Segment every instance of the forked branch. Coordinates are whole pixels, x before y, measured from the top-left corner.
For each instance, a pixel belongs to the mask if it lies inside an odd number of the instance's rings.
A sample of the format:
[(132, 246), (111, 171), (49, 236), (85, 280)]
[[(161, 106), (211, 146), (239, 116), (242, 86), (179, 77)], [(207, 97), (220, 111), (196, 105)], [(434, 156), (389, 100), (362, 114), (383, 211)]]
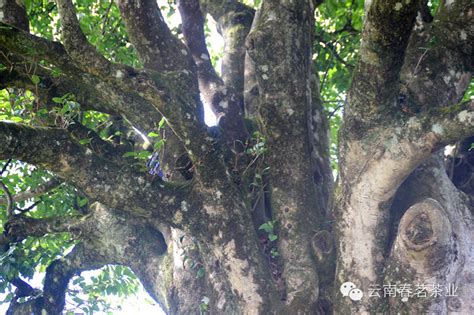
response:
[[(200, 89), (205, 102), (209, 105), (218, 118), (218, 123), (223, 129), (228, 145), (235, 151), (240, 153), (243, 149), (243, 144), (248, 136), (243, 121), (243, 107), (242, 90), (239, 92), (230, 87), (225, 85), (221, 78), (216, 73), (212, 65), (205, 40), (204, 27), (204, 20), (200, 8), (198, 0), (184, 0), (179, 2), (179, 8), (182, 19), (183, 27), (183, 33), (188, 47), (197, 66), (197, 73)], [(243, 70), (241, 73), (243, 82)]]

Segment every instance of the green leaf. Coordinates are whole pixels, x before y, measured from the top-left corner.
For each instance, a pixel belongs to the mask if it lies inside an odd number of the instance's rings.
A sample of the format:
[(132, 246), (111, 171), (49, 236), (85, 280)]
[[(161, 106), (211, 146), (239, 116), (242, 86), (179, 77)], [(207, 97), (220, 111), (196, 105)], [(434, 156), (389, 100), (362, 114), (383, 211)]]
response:
[(82, 145), (90, 144), (92, 140), (92, 138), (87, 138), (89, 139), (83, 139), (78, 142)]
[(149, 132), (147, 136), (152, 138), (157, 137), (161, 136), (160, 135), (154, 132)]
[(271, 252), (270, 252), (272, 257), (274, 258), (279, 256), (280, 255), (277, 249), (276, 248), (272, 248)]
[(204, 303), (201, 303), (199, 306), (200, 310), (201, 315), (202, 314), (208, 310), (208, 305)]
[(123, 157), (133, 157), (137, 156), (137, 152), (131, 151), (130, 152), (126, 152), (124, 155), (123, 153)]
[(62, 104), (63, 103), (63, 99), (59, 97), (54, 97), (53, 96), (52, 101), (58, 104)]
[(23, 119), (21, 117), (13, 116), (14, 117), (10, 117), (10, 120), (14, 122), (23, 122)]
[(58, 68), (53, 68), (51, 72), (51, 75), (55, 78), (59, 77), (62, 73), (60, 69)]
[(85, 198), (77, 197), (77, 201), (80, 208), (81, 207), (85, 206), (88, 202), (89, 201), (88, 198)]
[(72, 297), (72, 300), (78, 304), (79, 305), (83, 304), (84, 302), (85, 301), (80, 298), (76, 297)]
[(84, 280), (80, 277), (78, 277), (76, 278), (72, 281), (73, 286), (74, 285), (76, 285), (82, 282)]
[(205, 271), (204, 267), (200, 267), (197, 272), (197, 273), (196, 277), (198, 278), (202, 278), (204, 276), (205, 272)]
[(274, 241), (278, 238), (277, 235), (273, 234), (269, 234), (268, 238), (270, 241)]
[(136, 156), (140, 159), (144, 160), (149, 158), (150, 157), (152, 153), (148, 151), (145, 150), (145, 151), (138, 152), (138, 154)]
[(31, 81), (36, 85), (40, 83), (40, 77), (36, 75), (32, 75), (31, 77)]
[(106, 287), (106, 292), (109, 296), (110, 295), (114, 294), (114, 287), (110, 286)]
[(164, 145), (165, 141), (162, 139), (160, 140), (154, 144), (154, 147), (155, 151), (158, 150)]
[(160, 121), (158, 127), (160, 129), (162, 129), (164, 126), (166, 122), (166, 119), (163, 117)]
[(259, 230), (263, 230), (268, 233), (272, 233), (274, 229), (274, 225), (273, 221), (269, 221), (263, 224), (259, 227)]

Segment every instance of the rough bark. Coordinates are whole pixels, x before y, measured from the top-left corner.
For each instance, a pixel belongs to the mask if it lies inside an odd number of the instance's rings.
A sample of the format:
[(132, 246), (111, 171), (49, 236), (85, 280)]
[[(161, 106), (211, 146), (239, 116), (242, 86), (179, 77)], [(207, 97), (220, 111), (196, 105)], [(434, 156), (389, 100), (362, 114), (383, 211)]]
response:
[[(397, 190), (408, 175), (441, 147), (471, 134), (473, 126), (472, 100), (469, 104), (458, 104), (466, 87), (455, 82), (466, 80), (460, 75), (455, 77), (453, 84), (458, 86), (458, 94), (445, 90), (445, 83), (438, 80), (429, 80), (430, 84), (426, 86), (427, 78), (424, 73), (430, 72), (432, 67), (438, 66), (437, 73), (442, 76), (450, 71), (451, 61), (468, 73), (472, 70), (468, 57), (461, 57), (463, 51), (471, 46), (460, 41), (454, 49), (461, 59), (443, 62), (431, 60), (431, 64), (424, 64), (427, 60), (424, 53), (415, 50), (419, 43), (415, 40), (408, 44), (417, 9), (410, 4), (380, 1), (373, 1), (370, 5), (364, 30), (359, 64), (354, 76), (349, 96), (349, 106), (344, 115), (344, 123), (340, 135), (340, 180), (336, 195), (337, 204), (336, 209), (338, 256), (338, 268), (336, 278), (336, 289), (348, 280), (367, 292), (370, 285), (382, 286), (385, 276), (386, 258), (389, 253), (389, 234), (391, 223), (390, 206)], [(335, 305), (337, 312), (380, 312), (386, 309), (386, 301), (381, 297), (364, 298), (357, 304), (337, 292)], [(415, 53), (419, 57), (417, 68), (421, 73), (412, 77), (409, 86), (421, 87), (410, 101), (417, 105), (416, 109), (406, 107), (406, 90), (398, 85), (403, 59), (407, 62), (404, 69), (411, 69)], [(460, 1), (451, 6), (451, 22), (464, 21), (469, 5), (465, 2)], [(426, 101), (437, 90), (444, 101), (432, 103)], [(436, 29), (436, 21), (445, 19), (445, 10), (439, 10), (431, 28)], [(443, 97), (443, 93), (451, 93), (450, 97)]]
[[(457, 190), (447, 175), (445, 168), (442, 154), (438, 153), (415, 170), (402, 185), (396, 195), (391, 210), (396, 222), (400, 222), (397, 231), (393, 231), (396, 236), (393, 242), (391, 253), (388, 259), (385, 275), (384, 283), (393, 283), (397, 282), (411, 284), (413, 292), (417, 289), (416, 284), (425, 284), (427, 299), (412, 297), (406, 303), (399, 297), (389, 297), (389, 310), (411, 313), (469, 313), (473, 312), (472, 303), (467, 302), (473, 299), (472, 283), (473, 255), (471, 243), (473, 235), (472, 221), (472, 207), (469, 196)], [(432, 296), (437, 289), (441, 290), (440, 294)]]
[[(303, 1), (292, 3), (278, 3), (274, 1), (263, 2), (256, 22), (248, 38), (248, 51), (255, 67), (260, 97), (259, 111), (261, 123), (268, 142), (269, 183), (272, 201), (271, 205), (272, 215), (279, 221), (279, 249), (283, 262), (283, 277), (286, 285), (285, 297), (288, 310), (306, 313), (317, 308), (319, 281), (316, 269), (316, 262), (311, 249), (309, 233), (320, 231), (323, 227), (327, 205), (321, 195), (316, 193), (316, 184), (311, 176), (312, 170), (310, 133), (311, 129), (311, 53), (313, 16), (314, 8), (310, 3)], [(314, 107), (315, 111), (320, 114), (320, 108)]]

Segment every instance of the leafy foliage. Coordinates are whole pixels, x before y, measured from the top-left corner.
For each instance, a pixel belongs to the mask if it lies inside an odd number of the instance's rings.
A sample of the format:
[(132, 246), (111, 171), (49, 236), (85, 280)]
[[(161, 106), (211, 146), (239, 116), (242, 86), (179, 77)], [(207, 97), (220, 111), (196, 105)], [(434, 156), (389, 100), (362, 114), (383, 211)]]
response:
[(264, 230), (267, 234), (268, 241), (270, 242), (270, 251), (269, 253), (273, 259), (280, 255), (274, 243), (278, 238), (276, 230), (276, 224), (277, 222), (273, 220), (265, 222), (261, 226), (260, 224), (259, 230)]
[(278, 238), (275, 231), (275, 226), (276, 222), (274, 221), (268, 221), (260, 226), (259, 229), (259, 230), (263, 230), (268, 234), (268, 238), (270, 241), (274, 241)]
[(120, 265), (114, 266), (108, 265), (89, 277), (77, 276), (72, 280), (72, 284), (69, 289), (67, 299), (72, 301), (71, 306), (67, 310), (66, 314), (74, 314), (79, 310), (87, 314), (92, 314), (99, 311), (111, 311), (121, 306), (115, 306), (103, 296), (115, 296), (119, 297), (121, 302), (127, 296), (138, 293), (140, 284), (135, 275), (131, 272), (129, 268)]
[(474, 100), (474, 79), (471, 78), (471, 80), (468, 88), (465, 93), (462, 101)]
[[(97, 1), (88, 0), (76, 2), (76, 8), (81, 27), (90, 42), (106, 57), (112, 61), (124, 63), (138, 68), (140, 65), (132, 45), (129, 43), (124, 24), (122, 23), (118, 9), (113, 1), (107, 1), (103, 0)], [(53, 0), (29, 0), (25, 3), (30, 22), (30, 26), (32, 32), (46, 38), (59, 40), (59, 23), (57, 7)]]
[(34, 102), (35, 98), (31, 91), (16, 91), (12, 89), (10, 90), (0, 90), (0, 120), (4, 120), (16, 122), (30, 123), (32, 119), (31, 115), (34, 111), (35, 107), (35, 103)]
[(324, 2), (317, 8), (316, 17), (315, 35), (318, 40), (313, 49), (313, 58), (315, 62), (315, 71), (319, 74), (320, 82), (321, 98), (330, 123), (331, 157), (333, 171), (337, 171), (337, 153), (338, 131), (342, 118), (342, 113), (346, 100), (346, 92), (350, 84), (350, 79), (355, 66), (358, 53), (363, 22), (364, 10), (364, 0), (330, 0)]
[[(84, 113), (72, 94), (67, 94), (61, 97), (57, 97), (52, 100), (55, 107), (49, 109), (36, 107), (35, 96), (31, 91), (10, 89), (0, 91), (0, 119), (42, 126), (56, 126), (62, 128), (67, 128), (69, 124), (79, 121), (96, 132), (106, 140), (109, 136), (107, 130), (110, 122), (109, 115), (90, 111)], [(52, 262), (68, 253), (75, 244), (68, 233), (48, 234), (41, 238), (29, 237), (23, 241), (15, 244), (0, 256), (0, 292), (2, 299), (0, 303), (9, 303), (13, 297), (14, 288), (8, 281), (20, 277), (29, 281), (44, 273), (46, 269)], [(106, 311), (112, 308), (112, 304), (99, 296), (104, 295), (115, 295), (122, 297), (135, 293), (138, 289), (138, 281), (134, 274), (127, 268), (120, 266), (107, 266), (102, 273), (89, 279), (74, 283), (75, 289), (71, 289), (70, 294), (71, 310), (80, 310), (88, 314), (98, 311)], [(43, 195), (15, 203), (14, 207), (15, 212), (22, 212), (26, 215), (35, 218), (44, 218), (77, 214), (79, 209), (86, 206), (88, 199), (82, 197), (73, 187), (63, 184)], [(31, 191), (53, 178), (52, 174), (34, 166), (18, 161), (12, 161), (2, 174), (2, 181), (13, 195), (22, 192)], [(7, 220), (5, 205), (0, 205), (0, 232), (3, 232), (4, 224)], [(87, 145), (91, 139), (82, 139), (79, 144)], [(0, 161), (0, 170), (5, 166), (6, 161)], [(3, 190), (0, 190), (0, 198), (3, 198)]]

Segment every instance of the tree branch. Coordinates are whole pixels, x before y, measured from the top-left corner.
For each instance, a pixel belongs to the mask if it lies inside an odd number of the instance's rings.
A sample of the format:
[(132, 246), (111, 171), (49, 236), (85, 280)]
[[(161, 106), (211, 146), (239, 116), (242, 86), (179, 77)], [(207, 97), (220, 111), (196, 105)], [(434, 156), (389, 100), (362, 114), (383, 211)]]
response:
[[(74, 275), (86, 270), (98, 269), (106, 264), (119, 264), (130, 266), (137, 274), (145, 285), (150, 294), (157, 300), (160, 295), (157, 288), (160, 283), (155, 281), (150, 283), (149, 279), (160, 279), (160, 270), (156, 265), (161, 262), (160, 256), (166, 253), (166, 244), (161, 233), (147, 224), (147, 219), (142, 218), (108, 208), (98, 203), (94, 203), (90, 206), (91, 211), (89, 215), (78, 218), (60, 218), (38, 219), (27, 218), (23, 216), (22, 229), (27, 229), (32, 224), (33, 228), (49, 225), (50, 229), (43, 228), (42, 232), (55, 233), (59, 226), (63, 226), (64, 230), (72, 232), (78, 231), (81, 242), (75, 246), (72, 252), (64, 257), (54, 262), (47, 268), (42, 295), (33, 298), (23, 303), (14, 303), (10, 306), (10, 310), (32, 308), (37, 311), (31, 313), (38, 314), (37, 310), (44, 309), (50, 314), (58, 314), (62, 312), (67, 287), (70, 280)], [(63, 220), (55, 226), (54, 220)], [(76, 220), (69, 225), (68, 220)], [(18, 310), (17, 314), (25, 314)], [(109, 241), (114, 238), (114, 242)]]
[(311, 78), (312, 68), (311, 63), (314, 22), (314, 12), (310, 2), (304, 1), (282, 2), (281, 1), (263, 1), (251, 31), (247, 38), (247, 51), (255, 66), (255, 73), (260, 94), (259, 112), (262, 129), (267, 139), (267, 152), (264, 157), (270, 167), (268, 176), (272, 202), (271, 207), (273, 219), (279, 221), (279, 234), (278, 249), (283, 262), (283, 276), (286, 286), (283, 292), (288, 313), (311, 313), (317, 306), (320, 286), (317, 268), (311, 248), (311, 240), (307, 236), (308, 231), (321, 230), (325, 220), (326, 208), (315, 189), (322, 185), (320, 174), (313, 173), (314, 167), (312, 163), (311, 148), (313, 133), (311, 122), (312, 93)]
[(415, 144), (420, 139), (426, 139), (426, 145), (433, 152), (449, 144), (454, 143), (463, 139), (474, 135), (474, 101), (469, 101), (443, 108), (436, 108), (423, 113), (417, 117), (413, 117), (408, 120), (405, 127), (407, 133)]
[(325, 40), (323, 36), (324, 32), (325, 31), (321, 31), (319, 35), (317, 34), (315, 35), (315, 39), (319, 42), (324, 44), (329, 50), (333, 57), (337, 59), (340, 63), (347, 67), (350, 72), (352, 72), (354, 68), (355, 67), (351, 64), (347, 62), (338, 54), (336, 50), (336, 46), (330, 41)]
[[(68, 79), (64, 79), (68, 86), (84, 82), (87, 89), (86, 93), (77, 88), (73, 89), (83, 95), (89, 93), (93, 96), (100, 99), (101, 103), (96, 106), (113, 102), (117, 108), (109, 106), (101, 106), (98, 110), (106, 112), (117, 111), (123, 114), (126, 118), (140, 126), (141, 118), (152, 129), (159, 120), (164, 116), (172, 129), (184, 143), (192, 159), (198, 159), (205, 160), (206, 153), (213, 150), (211, 142), (205, 140), (207, 136), (206, 130), (201, 122), (199, 92), (190, 73), (186, 72), (179, 72), (159, 73), (151, 70), (139, 71), (126, 66), (114, 65), (109, 72), (99, 78), (75, 67), (61, 44), (31, 35), (0, 22), (0, 50), (11, 51), (28, 59), (35, 60), (42, 59), (60, 68)], [(191, 91), (186, 94), (182, 91)]]
[[(14, 202), (12, 198), (12, 196), (8, 188), (3, 182), (4, 181), (0, 180), (0, 187), (4, 192), (6, 198), (4, 204), (8, 205), (7, 206), (6, 209), (6, 213), (8, 219), (10, 217), (13, 211), (13, 206)], [(11, 161), (11, 159), (9, 159), (4, 165), (0, 171), (0, 176), (2, 176)]]
[(47, 234), (54, 233), (71, 232), (74, 238), (78, 238), (80, 235), (81, 229), (88, 217), (86, 216), (66, 216), (46, 218), (37, 219), (21, 214), (11, 216), (5, 226), (5, 234), (0, 237), (0, 244), (15, 242), (19, 242), (29, 237), (42, 237)]
[(399, 76), (403, 62), (405, 51), (418, 9), (417, 1), (405, 2), (394, 0), (387, 1), (379, 0), (374, 0), (369, 8), (362, 36), (362, 41), (360, 49), (360, 59), (354, 74), (353, 81), (349, 96), (351, 106), (347, 109), (346, 114), (358, 121), (364, 121), (383, 111), (392, 109), (397, 100)]
[(77, 121), (74, 121), (67, 129), (73, 138), (77, 141), (85, 140), (89, 141), (85, 146), (90, 149), (96, 154), (108, 160), (110, 160), (118, 164), (122, 164), (125, 162), (123, 158), (123, 154), (133, 149), (133, 148), (124, 146), (119, 144), (115, 145), (108, 141), (103, 140), (95, 131), (83, 125)]
[(36, 290), (32, 287), (26, 282), (20, 278), (16, 278), (10, 281), (16, 288), (17, 286), (17, 292), (15, 293), (16, 297), (24, 297), (31, 296), (37, 292), (39, 291), (37, 290)]
[[(48, 128), (34, 128), (12, 123), (0, 122), (0, 159), (13, 158), (22, 160), (50, 170), (65, 180), (70, 182), (86, 193), (90, 198), (99, 200), (117, 209), (126, 209), (145, 216), (155, 215), (166, 223), (174, 225), (174, 213), (180, 209), (180, 201), (187, 196), (188, 189), (175, 187), (170, 183), (155, 182), (154, 184), (150, 183), (145, 174), (107, 160), (95, 154), (90, 150), (76, 143), (64, 130)], [(184, 223), (180, 219), (178, 223)]]
[(126, 26), (129, 37), (137, 52), (139, 57), (145, 68), (157, 70), (172, 71), (186, 69), (191, 70), (191, 59), (185, 47), (170, 31), (161, 14), (160, 10), (156, 1), (150, 0), (127, 1), (121, 0), (116, 0), (116, 2)]
[(179, 1), (179, 10), (182, 20), (183, 34), (187, 45), (198, 67), (198, 76), (199, 80), (203, 80), (207, 86), (211, 82), (221, 81), (219, 85), (223, 84), (221, 80), (217, 75), (214, 70), (210, 60), (210, 55), (207, 49), (204, 31), (204, 20), (199, 5), (199, 1), (195, 0)]
[(23, 88), (27, 89), (34, 90), (34, 85), (31, 81), (27, 76), (22, 74), (15, 70), (13, 65), (12, 65), (10, 70), (4, 70), (0, 71), (0, 89), (4, 89), (10, 87)]
[[(143, 118), (153, 126), (164, 116), (172, 129), (183, 142), (192, 160), (199, 161), (203, 164), (207, 164), (206, 160), (209, 156), (208, 152), (214, 151), (211, 141), (206, 141), (207, 133), (201, 119), (199, 93), (192, 74), (187, 71), (160, 73), (150, 70), (139, 71), (130, 67), (115, 64), (109, 69), (109, 73), (105, 73), (99, 78), (74, 67), (72, 61), (67, 55), (62, 45), (25, 33), (0, 22), (0, 27), (5, 26), (0, 33), (0, 49), (10, 51), (34, 60), (43, 59), (60, 68), (66, 76), (70, 76), (71, 83), (78, 77), (87, 83), (89, 90), (95, 95), (100, 94), (105, 104), (116, 100), (115, 104), (129, 121), (140, 123), (139, 118)], [(151, 119), (151, 115), (159, 119)], [(114, 109), (109, 106), (109, 111)], [(131, 104), (126, 103), (131, 100)]]
[[(81, 29), (76, 15), (75, 8), (71, 0), (57, 0), (58, 8), (62, 24), (62, 28), (64, 45), (68, 53), (71, 57), (84, 71), (101, 77), (107, 81), (112, 81), (118, 83), (125, 83), (124, 87), (130, 88), (132, 84), (137, 89), (137, 83), (132, 81), (136, 74), (133, 68), (122, 65), (111, 63), (90, 44)], [(132, 18), (127, 14), (125, 14), (125, 20), (136, 24), (144, 14), (152, 15), (152, 19), (147, 21), (154, 27), (158, 22), (160, 27), (157, 32), (155, 42), (158, 40), (163, 41), (160, 45), (161, 49), (180, 44), (180, 42), (171, 35), (159, 12), (157, 4), (149, 0), (139, 0), (135, 7), (139, 12), (132, 11), (128, 14), (142, 14)], [(171, 62), (171, 56), (180, 62), (183, 61), (176, 57), (176, 49), (164, 51), (168, 56), (166, 61)], [(147, 85), (156, 91), (155, 83), (142, 73), (140, 80), (148, 80)], [(150, 48), (146, 45), (136, 48), (142, 51)], [(159, 34), (166, 32), (169, 36), (160, 37)], [(120, 8), (125, 9), (123, 3), (118, 2)], [(169, 70), (178, 70), (184, 67), (176, 67)], [(137, 31), (127, 23), (128, 27), (133, 31)], [(181, 55), (187, 53), (182, 44), (184, 51)], [(155, 23), (150, 22), (154, 19), (158, 21)], [(142, 32), (138, 36), (145, 36)], [(144, 82), (140, 82), (142, 86)]]
[(63, 46), (59, 43), (35, 36), (0, 21), (0, 49), (4, 52), (14, 52), (15, 54), (23, 56), (31, 60), (44, 60), (53, 65), (57, 66), (64, 72), (71, 74), (73, 74), (79, 70), (74, 65)]
[(76, 14), (75, 8), (71, 0), (56, 0), (56, 1), (61, 22), (61, 27), (63, 38), (63, 42), (69, 55), (77, 64), (87, 72), (99, 75), (109, 74), (110, 62), (95, 49), (88, 41), (81, 29)]
[(9, 216), (8, 220), (4, 226), (5, 231), (0, 237), (0, 248), (4, 249), (9, 248), (10, 244), (20, 242), (29, 237), (42, 237), (47, 234), (54, 233), (70, 232), (73, 239), (78, 239), (83, 235), (88, 234), (83, 231), (88, 219), (89, 221), (91, 216), (66, 216), (46, 218), (37, 219), (21, 214)]
[(407, 109), (411, 112), (420, 112), (432, 108), (449, 106), (460, 102), (471, 80), (474, 65), (472, 61), (474, 36), (470, 27), (474, 22), (474, 18), (469, 12), (472, 8), (471, 1), (461, 0), (453, 3), (449, 8), (442, 3), (435, 17), (435, 22), (428, 24), (418, 20), (411, 37), (401, 75), (401, 93), (405, 99)]
[(0, 180), (0, 188), (4, 191), (5, 197), (5, 203), (3, 203), (7, 205), (6, 211), (7, 217), (10, 217), (12, 215), (13, 211), (13, 206), (14, 202), (11, 194), (9, 190), (3, 182), (3, 181)]
[(5, 172), (12, 160), (13, 159), (8, 159), (5, 163), (0, 171), (0, 176)]
[[(15, 203), (30, 199), (43, 194), (55, 188), (61, 184), (61, 181), (56, 178), (54, 178), (50, 180), (29, 191), (24, 192), (16, 194), (12, 198), (13, 203)], [(0, 205), (7, 204), (8, 200), (9, 199), (0, 199)]]
[(206, 0), (200, 2), (206, 4), (206, 8), (217, 23), (220, 32), (223, 36), (225, 45), (224, 50), (224, 54), (222, 62), (222, 77), (226, 86), (233, 89), (238, 96), (242, 97), (244, 85), (244, 63), (246, 50), (245, 47), (245, 40), (250, 30), (253, 20), (255, 14), (255, 10), (235, 0), (226, 1), (214, 0)]
[[(226, 86), (222, 80), (216, 73), (210, 61), (210, 55), (206, 47), (204, 31), (204, 20), (200, 9), (198, 0), (187, 0), (185, 1), (179, 1), (179, 8), (182, 19), (183, 31), (184, 37), (187, 45), (197, 66), (197, 73), (200, 89), (205, 102), (209, 104), (219, 120), (219, 124), (223, 129), (227, 142), (231, 148), (238, 152), (243, 150), (243, 144), (248, 137), (243, 120), (243, 105), (242, 90), (238, 91)], [(241, 78), (243, 81), (243, 71)]]
[(2, 17), (0, 21), (13, 25), (21, 29), (28, 31), (29, 29), (29, 23), (27, 15), (24, 7), (14, 0), (4, 0), (0, 6), (0, 13), (2, 13)]
[(94, 110), (110, 114), (115, 114), (120, 115), (126, 118), (140, 130), (146, 133), (155, 129), (162, 116), (153, 105), (135, 93), (130, 93), (121, 89), (115, 85), (107, 83), (78, 69), (75, 74), (71, 73), (57, 77), (51, 76), (51, 69), (44, 68), (39, 64), (34, 73), (40, 77), (41, 81), (37, 86), (32, 83), (31, 78), (31, 74), (27, 73), (23, 63), (14, 63), (11, 69), (0, 72), (0, 88), (12, 87), (28, 89), (35, 92), (40, 100), (40, 103), (50, 105), (52, 97), (61, 97), (68, 93), (74, 95), (77, 102), (81, 103), (81, 108), (85, 110)]
[(20, 310), (28, 309), (29, 313), (40, 314), (45, 311), (49, 314), (61, 314), (64, 308), (67, 287), (71, 278), (76, 274), (86, 270), (97, 269), (110, 262), (100, 255), (98, 251), (88, 251), (83, 244), (77, 244), (71, 252), (64, 257), (53, 262), (46, 270), (46, 274), (44, 282), (43, 294), (36, 298), (31, 299), (23, 303), (17, 302), (11, 304), (7, 314), (16, 314), (25, 313)]

